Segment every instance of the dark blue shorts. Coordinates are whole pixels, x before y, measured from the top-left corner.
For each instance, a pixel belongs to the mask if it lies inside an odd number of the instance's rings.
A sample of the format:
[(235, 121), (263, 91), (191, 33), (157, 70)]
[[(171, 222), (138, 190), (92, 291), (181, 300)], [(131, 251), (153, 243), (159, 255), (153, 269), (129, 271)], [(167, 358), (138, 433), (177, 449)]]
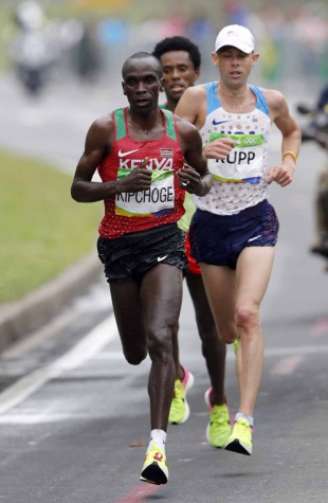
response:
[(276, 246), (279, 227), (279, 223), (274, 209), (268, 201), (264, 200), (255, 206), (246, 209), (235, 215), (218, 215), (198, 209), (194, 215), (190, 229), (190, 237), (192, 254), (198, 262), (222, 266), (226, 266), (235, 270), (238, 257), (244, 248), (252, 246)]

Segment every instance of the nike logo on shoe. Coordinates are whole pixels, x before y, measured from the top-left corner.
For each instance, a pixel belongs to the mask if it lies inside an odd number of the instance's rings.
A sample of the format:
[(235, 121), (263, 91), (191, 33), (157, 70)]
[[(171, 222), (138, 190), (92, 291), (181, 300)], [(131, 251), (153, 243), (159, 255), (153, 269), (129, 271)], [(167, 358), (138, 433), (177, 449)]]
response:
[(161, 256), (157, 257), (157, 262), (161, 262), (167, 258), (169, 256), (167, 255), (163, 255), (165, 256)]
[(262, 235), (258, 235), (249, 239), (248, 240), (247, 242), (250, 243), (248, 242), (252, 242), (260, 238), (261, 236), (262, 238)]
[(138, 147), (137, 149), (129, 150), (130, 151), (125, 151), (119, 150), (118, 153), (118, 157), (125, 157), (134, 153), (138, 151), (139, 149)]

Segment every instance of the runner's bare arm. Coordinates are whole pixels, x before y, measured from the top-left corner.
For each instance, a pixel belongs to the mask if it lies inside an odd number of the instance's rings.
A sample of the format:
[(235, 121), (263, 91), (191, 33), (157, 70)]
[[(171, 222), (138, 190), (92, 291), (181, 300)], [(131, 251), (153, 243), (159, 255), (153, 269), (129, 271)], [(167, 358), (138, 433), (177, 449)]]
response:
[(186, 121), (180, 121), (179, 125), (180, 131), (180, 137), (182, 141), (182, 146), (186, 162), (182, 170), (180, 171), (179, 176), (181, 183), (184, 186), (188, 192), (201, 196), (206, 195), (210, 189), (212, 184), (212, 177), (208, 172), (206, 159), (202, 156), (202, 143), (201, 138), (196, 128)]
[(194, 86), (188, 88), (181, 97), (175, 110), (175, 114), (184, 119), (190, 122), (194, 125), (199, 129), (203, 126), (206, 116), (206, 94), (204, 90), (203, 86)]
[(84, 152), (77, 165), (75, 172), (71, 189), (72, 198), (79, 202), (94, 202), (106, 199), (113, 195), (123, 192), (134, 192), (148, 189), (151, 182), (151, 175), (147, 170), (142, 167), (132, 171), (130, 175), (126, 176), (124, 179), (105, 182), (98, 182), (92, 181), (92, 177), (98, 166), (106, 156), (110, 153), (113, 130), (114, 127), (111, 120), (107, 118), (95, 121), (90, 127), (86, 137)]
[(296, 165), (296, 160), (299, 153), (301, 141), (301, 133), (300, 128), (295, 120), (291, 115), (285, 98), (280, 92), (273, 90), (266, 90), (265, 93), (269, 106), (273, 122), (274, 122), (282, 134), (282, 159), (280, 164), (271, 168), (267, 175), (267, 179), (269, 182), (274, 181), (283, 187), (286, 186), (292, 182)]

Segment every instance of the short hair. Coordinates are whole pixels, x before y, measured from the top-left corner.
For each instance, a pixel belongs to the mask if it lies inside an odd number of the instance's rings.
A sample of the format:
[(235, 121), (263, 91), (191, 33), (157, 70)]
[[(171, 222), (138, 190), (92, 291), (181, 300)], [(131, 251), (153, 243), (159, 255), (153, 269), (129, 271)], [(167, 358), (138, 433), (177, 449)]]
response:
[(193, 64), (195, 70), (199, 70), (201, 63), (201, 55), (198, 47), (189, 39), (185, 37), (179, 36), (174, 36), (165, 38), (156, 44), (154, 49), (153, 54), (159, 61), (161, 56), (166, 53), (172, 51), (184, 51), (188, 53), (191, 60)]
[(160, 79), (162, 76), (162, 69), (160, 64), (158, 60), (152, 53), (144, 51), (140, 51), (133, 54), (127, 58), (123, 64), (122, 69), (122, 76), (124, 80), (127, 70), (127, 69), (130, 64), (133, 60), (141, 59), (152, 58), (156, 66), (155, 70), (159, 77)]

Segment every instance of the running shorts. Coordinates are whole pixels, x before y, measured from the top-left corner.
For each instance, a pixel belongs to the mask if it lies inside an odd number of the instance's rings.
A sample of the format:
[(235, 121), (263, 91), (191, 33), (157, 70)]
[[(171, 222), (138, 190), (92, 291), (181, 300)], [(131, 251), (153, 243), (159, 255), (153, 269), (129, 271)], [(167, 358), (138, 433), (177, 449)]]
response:
[(184, 251), (184, 234), (175, 223), (160, 226), (152, 229), (135, 233), (129, 233), (118, 238), (110, 239), (103, 237), (99, 237), (97, 243), (98, 254), (100, 259), (104, 266), (104, 270), (108, 283), (115, 280), (130, 279), (140, 281), (144, 275), (152, 268), (160, 263), (168, 264), (176, 267), (184, 271), (186, 263)]
[(193, 218), (190, 229), (191, 251), (197, 262), (201, 262), (221, 266), (226, 266), (235, 270), (238, 257), (244, 248), (252, 246), (275, 246), (277, 241), (279, 227), (279, 223), (274, 209), (266, 199), (254, 206), (246, 209), (235, 215), (219, 215), (198, 209)]

